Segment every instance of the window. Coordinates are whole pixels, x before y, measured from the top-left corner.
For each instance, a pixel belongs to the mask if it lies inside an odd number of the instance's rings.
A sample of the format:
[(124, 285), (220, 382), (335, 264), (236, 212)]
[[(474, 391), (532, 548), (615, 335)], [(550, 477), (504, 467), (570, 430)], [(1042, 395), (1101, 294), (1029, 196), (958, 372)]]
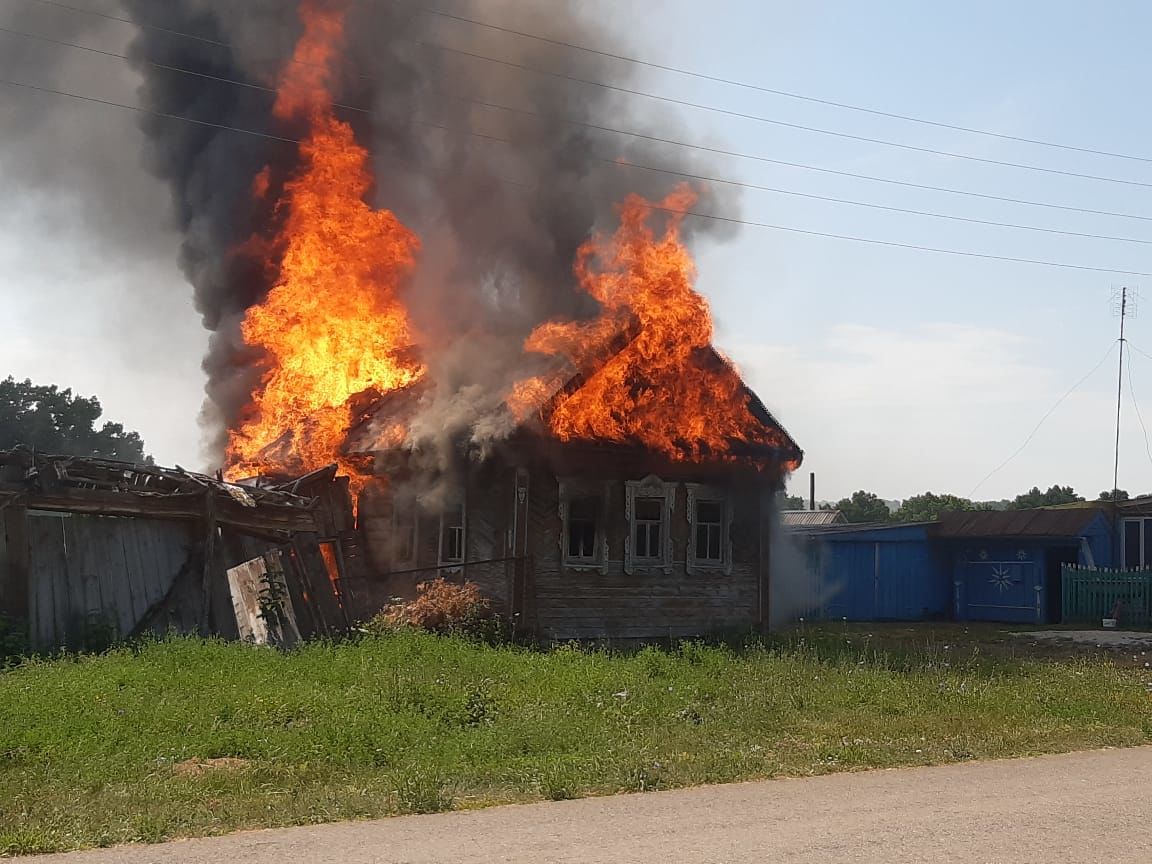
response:
[(730, 532), (733, 519), (731, 500), (725, 489), (699, 484), (688, 484), (688, 515), (690, 532), (687, 547), (687, 569), (690, 574), (720, 570), (727, 574), (731, 573), (732, 555)]
[(722, 536), (724, 524), (724, 501), (701, 500), (696, 502), (695, 547), (695, 555), (697, 562), (722, 564)]
[(625, 572), (632, 573), (638, 567), (649, 568), (658, 567), (671, 574), (672, 566), (672, 546), (670, 532), (670, 522), (676, 499), (677, 483), (666, 483), (653, 475), (642, 480), (626, 482), (626, 514), (630, 525), (625, 546)]
[(595, 561), (597, 557), (597, 548), (600, 501), (595, 498), (586, 497), (574, 499), (568, 502), (567, 539), (567, 557), (572, 560)]
[(1127, 569), (1152, 568), (1152, 518), (1132, 519), (1123, 519), (1123, 559), (1122, 566)]
[(466, 540), (466, 523), (464, 506), (462, 504), (451, 508), (441, 516), (440, 559), (440, 564), (463, 564), (465, 560)]
[(418, 537), (418, 509), (414, 497), (396, 498), (393, 504), (392, 537), (391, 552), (393, 567), (414, 566), (416, 562)]
[(563, 565), (579, 570), (597, 570), (603, 574), (607, 556), (604, 517), (608, 511), (609, 491), (606, 485), (575, 478), (560, 478), (559, 483), (559, 514), (561, 522), (560, 548)]
[(638, 560), (656, 560), (661, 558), (662, 550), (663, 514), (664, 500), (660, 498), (637, 498), (634, 505), (633, 534), (634, 557)]

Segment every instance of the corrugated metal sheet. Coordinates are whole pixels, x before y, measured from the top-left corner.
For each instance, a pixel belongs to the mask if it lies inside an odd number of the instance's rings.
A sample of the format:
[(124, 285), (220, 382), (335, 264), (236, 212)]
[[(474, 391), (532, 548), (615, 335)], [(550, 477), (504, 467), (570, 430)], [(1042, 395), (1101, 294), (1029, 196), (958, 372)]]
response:
[(942, 538), (998, 538), (1019, 537), (1076, 538), (1100, 516), (1104, 509), (1094, 506), (1075, 508), (1047, 508), (1013, 511), (984, 511), (960, 512), (944, 514), (934, 532), (935, 536)]
[(950, 606), (950, 581), (945, 563), (930, 542), (926, 524), (848, 526), (811, 534), (809, 542), (815, 546), (811, 562), (817, 569), (821, 601), (818, 614), (826, 619), (869, 620), (921, 620), (946, 616)]
[(812, 527), (847, 524), (847, 519), (840, 510), (787, 510), (780, 513), (782, 525), (787, 528), (798, 527)]

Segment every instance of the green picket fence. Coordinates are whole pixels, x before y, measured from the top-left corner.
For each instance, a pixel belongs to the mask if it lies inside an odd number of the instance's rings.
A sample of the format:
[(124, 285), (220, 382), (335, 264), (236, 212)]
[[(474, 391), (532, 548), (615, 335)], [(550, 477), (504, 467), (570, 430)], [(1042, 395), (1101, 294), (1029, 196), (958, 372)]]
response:
[(1152, 625), (1152, 570), (1125, 571), (1082, 567), (1065, 563), (1062, 568), (1062, 620), (1064, 624), (1091, 624), (1098, 627), (1102, 619), (1111, 617), (1120, 603), (1120, 625), (1127, 627), (1147, 627)]

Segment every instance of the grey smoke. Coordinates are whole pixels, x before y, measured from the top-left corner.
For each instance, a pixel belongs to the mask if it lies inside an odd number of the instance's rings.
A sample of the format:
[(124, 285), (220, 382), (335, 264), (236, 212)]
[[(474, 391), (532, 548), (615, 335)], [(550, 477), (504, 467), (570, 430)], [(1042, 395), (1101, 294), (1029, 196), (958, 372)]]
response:
[[(524, 339), (543, 320), (594, 315), (594, 303), (577, 289), (570, 269), (577, 249), (597, 227), (612, 230), (614, 204), (631, 192), (660, 198), (679, 182), (676, 177), (612, 166), (601, 160), (620, 157), (688, 172), (702, 171), (690, 153), (583, 128), (577, 120), (682, 137), (688, 135), (664, 106), (427, 47), (432, 43), (589, 79), (634, 85), (635, 66), (422, 14), (420, 0), (352, 0), (338, 101), (370, 109), (371, 114), (344, 112), (373, 154), (378, 183), (375, 203), (393, 210), (423, 238), (421, 266), (406, 295), (434, 385), (413, 425), (413, 445), (442, 455), (444, 464), (463, 438), (481, 446), (507, 430), (492, 414), (510, 384), (525, 373)], [(273, 96), (256, 88), (273, 85), (300, 32), (296, 0), (122, 0), (121, 9), (139, 25), (129, 45), (142, 107), (215, 125), (198, 125), (149, 115), (141, 118), (145, 166), (169, 188), (172, 221), (181, 238), (180, 263), (193, 288), (195, 304), (213, 338), (203, 366), (208, 376), (205, 421), (218, 459), (223, 431), (238, 422), (258, 377), (260, 357), (244, 346), (237, 329), (246, 309), (261, 300), (275, 274), (233, 250), (276, 218), (252, 202), (251, 180), (265, 164), (284, 177), (294, 163), (294, 146), (217, 127), (224, 126), (291, 137), (300, 131), (278, 127), (269, 115)], [(461, 0), (450, 10), (483, 20), (514, 22), (517, 28), (625, 54), (631, 49), (582, 3), (554, 3), (530, 13), (519, 3)], [(157, 228), (141, 225), (131, 202), (156, 191), (138, 179), (124, 188), (125, 209), (102, 214), (110, 234), (140, 235)], [(100, 166), (78, 157), (69, 165), (78, 194), (101, 185)], [(699, 207), (738, 216), (735, 191), (709, 189)], [(68, 112), (80, 140), (107, 121), (104, 111)], [(72, 36), (115, 31), (117, 24), (63, 16)], [(123, 158), (123, 131), (100, 143), (107, 153)], [(732, 229), (689, 219), (689, 230), (728, 233)], [(44, 60), (45, 81), (65, 77)], [(56, 112), (46, 111), (40, 128), (53, 128)], [(16, 152), (9, 141), (0, 146), (0, 161)], [(520, 114), (481, 106), (484, 102), (517, 108)], [(180, 38), (165, 30), (197, 35), (201, 40)], [(200, 76), (164, 70), (162, 66), (191, 70)], [(212, 79), (250, 82), (250, 89)], [(37, 164), (48, 165), (57, 154), (49, 152)], [(124, 77), (127, 71), (113, 67), (107, 74)]]

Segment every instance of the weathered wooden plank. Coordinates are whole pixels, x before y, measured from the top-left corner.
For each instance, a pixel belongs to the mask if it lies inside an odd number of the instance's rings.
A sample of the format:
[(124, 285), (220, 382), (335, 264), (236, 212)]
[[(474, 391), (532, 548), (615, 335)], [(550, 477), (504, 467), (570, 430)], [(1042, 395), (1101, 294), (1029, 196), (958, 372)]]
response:
[(80, 628), (85, 629), (98, 622), (102, 625), (104, 608), (99, 575), (99, 564), (96, 553), (97, 533), (94, 529), (95, 520), (88, 516), (77, 515), (64, 521), (65, 541), (70, 577), (74, 574), (77, 580), (77, 589), (72, 597), (72, 610)]
[(31, 620), (31, 605), (34, 594), (30, 581), (28, 550), (27, 514), (25, 508), (11, 503), (5, 499), (0, 499), (0, 613), (17, 620)]
[[(48, 492), (38, 493), (27, 498), (27, 504), (30, 509), (108, 516), (130, 516), (152, 519), (194, 520), (203, 518), (204, 494), (179, 494), (141, 498), (127, 494), (61, 487)], [(217, 499), (217, 519), (222, 524), (242, 529), (259, 531), (316, 530), (316, 520), (312, 511), (291, 507), (264, 506), (257, 508), (247, 508), (232, 500)]]
[(29, 514), (26, 522), (29, 563), (30, 588), (34, 593), (35, 612), (29, 623), (32, 644), (39, 649), (60, 646), (66, 640), (67, 570), (64, 552), (62, 518), (55, 516), (36, 516)]
[(149, 600), (145, 570), (141, 553), (141, 539), (146, 527), (144, 520), (134, 519), (125, 519), (122, 527), (121, 546), (126, 577), (125, 581), (129, 595), (133, 631), (151, 607)]
[(92, 525), (95, 543), (95, 554), (97, 558), (97, 574), (99, 579), (103, 611), (110, 621), (115, 623), (118, 637), (128, 636), (134, 628), (137, 620), (134, 614), (129, 572), (124, 555), (125, 542), (131, 527), (131, 520), (121, 518), (95, 517)]

